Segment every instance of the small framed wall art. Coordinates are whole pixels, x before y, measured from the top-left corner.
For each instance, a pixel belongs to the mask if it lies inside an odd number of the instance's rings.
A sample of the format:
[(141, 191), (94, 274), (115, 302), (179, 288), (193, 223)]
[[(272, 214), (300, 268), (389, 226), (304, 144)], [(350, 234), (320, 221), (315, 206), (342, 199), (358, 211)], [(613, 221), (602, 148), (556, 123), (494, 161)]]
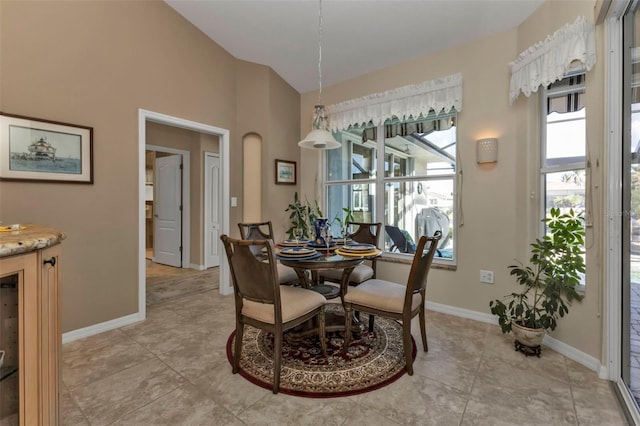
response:
[(79, 183), (93, 184), (93, 128), (89, 127), (29, 117), (0, 113), (0, 180), (11, 181), (29, 181)]
[(275, 164), (276, 184), (285, 184), (296, 185), (296, 162), (276, 159)]

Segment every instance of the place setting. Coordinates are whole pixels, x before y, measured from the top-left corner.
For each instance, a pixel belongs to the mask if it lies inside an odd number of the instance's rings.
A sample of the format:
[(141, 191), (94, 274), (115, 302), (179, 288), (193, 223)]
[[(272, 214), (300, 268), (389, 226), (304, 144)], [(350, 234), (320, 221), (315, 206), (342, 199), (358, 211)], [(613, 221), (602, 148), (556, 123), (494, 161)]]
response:
[(377, 256), (382, 252), (375, 245), (362, 243), (352, 243), (350, 244), (346, 244), (336, 249), (336, 254), (349, 257), (362, 257)]
[(276, 254), (276, 258), (283, 260), (306, 260), (315, 258), (321, 255), (315, 248), (309, 247), (284, 247)]

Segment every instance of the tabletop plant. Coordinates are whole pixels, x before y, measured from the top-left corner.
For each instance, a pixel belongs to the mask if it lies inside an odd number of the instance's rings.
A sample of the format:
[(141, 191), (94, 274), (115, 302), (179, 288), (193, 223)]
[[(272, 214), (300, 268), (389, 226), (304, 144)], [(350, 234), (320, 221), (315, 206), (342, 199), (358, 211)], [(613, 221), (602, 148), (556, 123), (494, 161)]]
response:
[(313, 205), (305, 198), (304, 204), (296, 191), (294, 194), (294, 201), (288, 205), (285, 211), (290, 213), (290, 226), (286, 231), (291, 240), (294, 236), (294, 228), (302, 229), (302, 238), (309, 239), (313, 237), (312, 235), (313, 225), (316, 219), (323, 216), (323, 214), (316, 200)]
[(341, 236), (345, 236), (348, 232), (348, 223), (355, 221), (352, 210), (348, 207), (343, 207), (341, 212), (338, 212), (332, 222), (336, 222), (338, 224), (340, 233)]
[(558, 319), (568, 314), (571, 301), (583, 299), (576, 289), (585, 271), (584, 254), (584, 219), (582, 214), (577, 214), (572, 209), (567, 213), (562, 214), (558, 208), (552, 208), (548, 217), (543, 219), (549, 232), (542, 238), (531, 244), (531, 252), (530, 265), (526, 266), (521, 263), (509, 266), (510, 272), (524, 288), (521, 292), (514, 292), (505, 297), (505, 301), (497, 299), (490, 302), (491, 313), (497, 316), (503, 333), (511, 332), (513, 323), (532, 329), (555, 330)]

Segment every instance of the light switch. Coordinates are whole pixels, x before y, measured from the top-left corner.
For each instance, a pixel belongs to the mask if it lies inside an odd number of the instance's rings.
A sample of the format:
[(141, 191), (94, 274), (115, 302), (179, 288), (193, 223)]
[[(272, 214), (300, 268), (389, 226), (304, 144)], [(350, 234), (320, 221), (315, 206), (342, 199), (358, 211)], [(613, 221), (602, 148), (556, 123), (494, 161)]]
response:
[(231, 207), (237, 207), (237, 197), (231, 197)]

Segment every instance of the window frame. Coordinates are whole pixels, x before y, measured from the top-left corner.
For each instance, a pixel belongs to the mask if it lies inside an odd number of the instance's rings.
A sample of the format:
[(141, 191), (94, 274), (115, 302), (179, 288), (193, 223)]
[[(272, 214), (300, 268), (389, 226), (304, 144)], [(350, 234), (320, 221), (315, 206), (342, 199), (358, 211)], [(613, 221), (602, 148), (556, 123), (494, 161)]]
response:
[[(546, 216), (547, 206), (547, 190), (546, 179), (547, 175), (555, 173), (578, 171), (582, 171), (585, 177), (584, 188), (585, 212), (588, 200), (587, 171), (587, 142), (586, 138), (587, 120), (587, 105), (584, 106), (585, 112), (583, 121), (585, 129), (584, 152), (584, 156), (581, 161), (575, 159), (580, 157), (567, 157), (565, 158), (575, 160), (555, 165), (547, 165), (547, 145), (548, 107), (547, 107), (549, 96), (554, 96), (579, 92), (586, 97), (586, 70), (582, 69), (577, 69), (571, 71), (564, 75), (560, 81), (565, 79), (583, 75), (582, 81), (579, 85), (568, 88), (555, 89), (550, 89), (546, 86), (542, 85), (540, 91), (540, 105), (539, 109), (540, 115), (540, 144), (538, 152), (538, 181), (540, 197), (539, 198), (537, 229), (537, 236), (540, 237), (544, 236), (546, 232), (546, 227), (543, 220)], [(577, 289), (580, 293), (584, 294), (586, 287), (586, 275)], [(585, 242), (585, 266), (586, 264), (586, 240)]]
[[(377, 138), (370, 142), (375, 142), (376, 160), (373, 177), (366, 179), (349, 179), (327, 180), (328, 158), (326, 151), (322, 153), (322, 171), (323, 205), (326, 211), (329, 205), (329, 187), (334, 186), (375, 185), (375, 205), (372, 212), (375, 222), (382, 222), (381, 233), (383, 242), (386, 234), (385, 227), (385, 188), (387, 183), (436, 181), (441, 180), (452, 181), (452, 212), (451, 226), (453, 230), (453, 237), (452, 258), (434, 257), (433, 263), (453, 268), (457, 267), (458, 261), (458, 236), (457, 227), (459, 202), (458, 181), (459, 164), (458, 155), (458, 119), (459, 111), (455, 111), (455, 141), (456, 145), (455, 166), (450, 174), (436, 175), (404, 176), (385, 176), (385, 159), (387, 155), (385, 151), (385, 122), (376, 126)], [(389, 252), (383, 250), (382, 255), (387, 258), (408, 262), (413, 258), (413, 254)], [(349, 147), (349, 156), (353, 158), (353, 148)], [(442, 114), (452, 115), (452, 112)], [(441, 116), (437, 113), (436, 117)]]

